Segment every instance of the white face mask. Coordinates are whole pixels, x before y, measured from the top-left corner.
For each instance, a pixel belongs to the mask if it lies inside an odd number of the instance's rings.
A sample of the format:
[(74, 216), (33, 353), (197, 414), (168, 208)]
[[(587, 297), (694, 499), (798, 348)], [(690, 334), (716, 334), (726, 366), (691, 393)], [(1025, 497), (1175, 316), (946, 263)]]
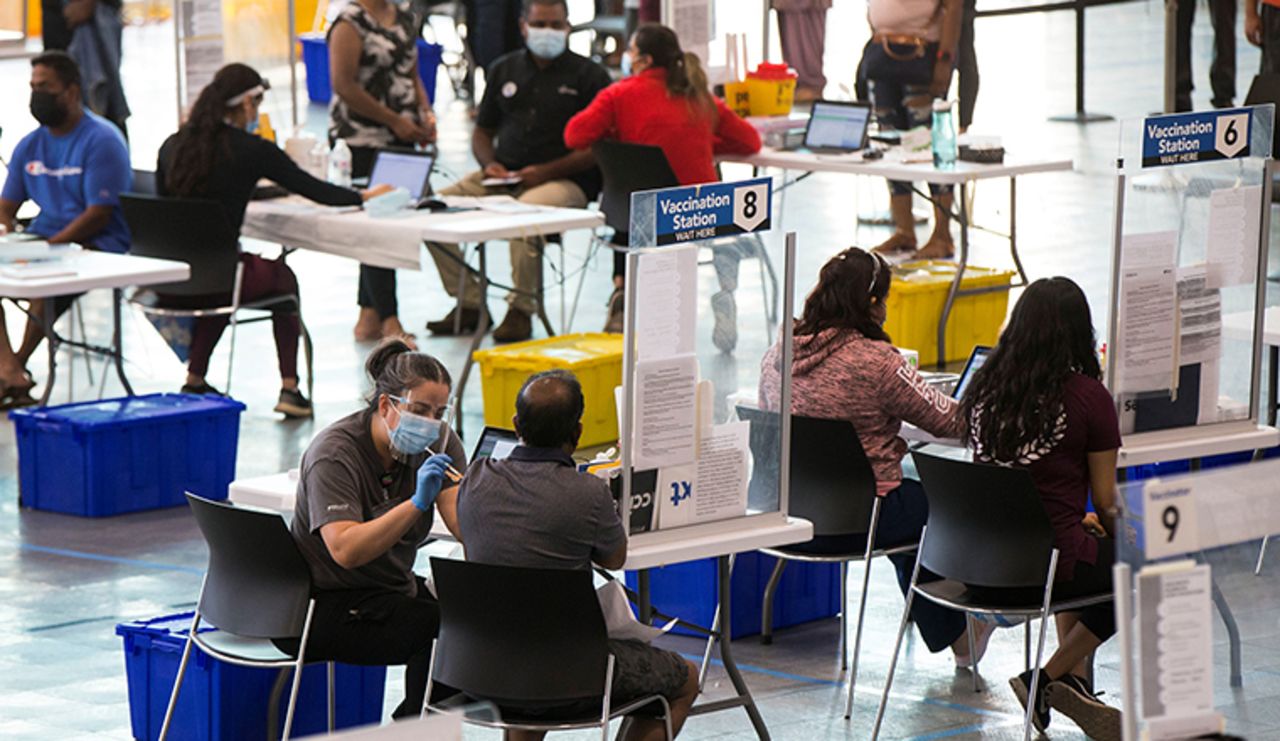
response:
[(526, 44), (531, 53), (538, 57), (548, 60), (555, 59), (566, 51), (568, 34), (564, 31), (548, 28), (537, 28), (529, 27), (526, 31)]

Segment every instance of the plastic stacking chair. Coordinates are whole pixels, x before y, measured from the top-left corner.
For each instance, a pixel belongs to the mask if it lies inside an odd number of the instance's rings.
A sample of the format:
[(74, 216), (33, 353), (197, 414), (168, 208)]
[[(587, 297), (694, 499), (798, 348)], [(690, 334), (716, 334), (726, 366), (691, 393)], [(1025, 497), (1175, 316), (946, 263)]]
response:
[[(137, 194), (121, 195), (122, 207), (132, 235), (131, 254), (185, 262), (190, 266), (190, 278), (184, 282), (152, 286), (134, 293), (128, 300), (147, 315), (178, 317), (228, 316), (230, 324), (228, 371), (225, 393), (230, 394), (237, 325), (271, 320), (270, 310), (283, 306), (292, 306), (299, 318), (307, 377), (307, 397), (313, 398), (314, 379), (312, 341), (302, 316), (300, 299), (297, 294), (283, 294), (246, 302), (240, 300), (243, 269), (240, 261), (239, 236), (228, 222), (220, 204), (210, 200), (160, 197)], [(227, 305), (198, 309), (165, 307), (159, 295), (178, 296), (226, 295), (232, 297)], [(239, 318), (243, 310), (258, 313), (246, 319)]]
[[(309, 570), (280, 514), (238, 508), (189, 493), (185, 494), (210, 551), (209, 562), (159, 737), (160, 741), (167, 739), (192, 646), (219, 660), (246, 667), (265, 668), (293, 668), (293, 679), (284, 723), (283, 740), (290, 736), (314, 606)], [(328, 731), (334, 730), (334, 665), (327, 662)], [(291, 656), (277, 649), (271, 639), (299, 639), (298, 656)], [(199, 633), (202, 620), (216, 627), (218, 631)]]
[[(1059, 552), (1053, 545), (1054, 533), (1028, 470), (980, 464), (917, 453), (912, 456), (929, 500), (929, 516), (921, 540), (892, 659), (876, 718), (872, 738), (878, 737), (913, 599), (920, 598), (966, 613), (1041, 620), (1024, 725), (1024, 739), (1030, 739), (1036, 691), (1042, 664), (1049, 615), (1113, 600), (1113, 592), (1065, 601), (1054, 601), (1052, 593)], [(1038, 602), (1021, 604), (992, 603), (988, 589), (1041, 589), (1043, 596)], [(924, 585), (917, 582), (922, 566), (942, 578)], [(973, 584), (983, 588), (975, 593)]]
[[(874, 473), (851, 423), (846, 420), (821, 419), (792, 414), (791, 419), (791, 450), (788, 515), (812, 521), (815, 536), (849, 536), (863, 539), (866, 545), (860, 550), (834, 554), (815, 554), (797, 550), (795, 546), (761, 549), (761, 553), (778, 559), (765, 589), (762, 610), (762, 643), (772, 643), (773, 604), (776, 591), (788, 561), (840, 564), (841, 670), (849, 668), (847, 579), (849, 562), (865, 561), (855, 632), (852, 667), (849, 673), (845, 718), (851, 718), (872, 560), (877, 557), (909, 552), (917, 547), (915, 542), (879, 549), (874, 547), (882, 500), (877, 495)], [(767, 451), (778, 451), (776, 434), (780, 418), (777, 413), (739, 406), (738, 416), (752, 425), (752, 443), (761, 450), (753, 459), (758, 463), (752, 478), (768, 476), (776, 480), (777, 472), (768, 462), (773, 459)]]
[[(669, 703), (659, 694), (614, 707), (610, 700), (615, 659), (608, 651), (606, 627), (588, 570), (536, 569), (488, 565), (432, 557), (432, 571), (440, 603), (441, 622), (438, 640), (434, 643), (427, 689), (428, 711), (448, 710), (444, 702), (434, 702), (436, 683), (463, 694), (448, 702), (488, 701), (499, 707), (501, 719), (467, 718), (466, 722), (484, 727), (517, 730), (546, 731), (600, 728), (603, 741), (609, 741), (609, 721), (649, 706), (659, 708), (666, 723), (666, 738), (672, 739)], [(583, 708), (580, 714), (561, 717), (523, 714), (515, 708), (543, 706), (557, 708), (569, 705)]]

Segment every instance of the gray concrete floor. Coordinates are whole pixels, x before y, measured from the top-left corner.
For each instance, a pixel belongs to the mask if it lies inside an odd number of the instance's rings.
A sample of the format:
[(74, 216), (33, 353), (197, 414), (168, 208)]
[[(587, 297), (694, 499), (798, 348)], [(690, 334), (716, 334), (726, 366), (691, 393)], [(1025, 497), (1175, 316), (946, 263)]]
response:
[[(16, 450), (11, 425), (0, 425), (0, 738), (122, 739), (130, 736), (121, 648), (114, 624), (187, 610), (196, 598), (207, 552), (188, 514), (179, 508), (94, 521), (20, 509), (17, 505)], [(1086, 288), (1099, 326), (1105, 326), (1117, 123), (1071, 126), (1045, 120), (1073, 106), (1073, 27), (1068, 13), (980, 21), (978, 42), (983, 84), (974, 133), (999, 133), (1012, 154), (1074, 157), (1077, 172), (1023, 178), (1019, 185), (1019, 236), (1030, 276), (1070, 275)], [(328, 422), (357, 408), (366, 386), (360, 366), (370, 346), (351, 341), (356, 271), (353, 262), (300, 252), (289, 258), (303, 285), (304, 315), (316, 338), (316, 421), (285, 423), (270, 412), (278, 391), (270, 334), (264, 326), (245, 328), (238, 338), (233, 391), (249, 407), (242, 419), (238, 476), (262, 475), (293, 467), (312, 436)], [(837, 620), (825, 620), (780, 632), (772, 647), (744, 638), (734, 647), (773, 736), (792, 740), (868, 736), (902, 604), (887, 563), (874, 568), (854, 719), (843, 721), (843, 677), (837, 666)], [(917, 640), (908, 643), (889, 707), (885, 738), (1019, 737), (1021, 714), (1004, 680), (1021, 670), (1021, 632), (999, 631), (982, 667), (984, 692), (973, 693), (968, 672), (956, 670), (949, 656), (930, 655)], [(1280, 653), (1275, 650), (1280, 586), (1274, 569), (1251, 576), (1252, 550), (1242, 547), (1214, 556), (1219, 578), (1240, 619), (1246, 645), (1245, 687), (1234, 692), (1226, 687), (1225, 636), (1218, 634), (1218, 703), (1232, 731), (1255, 739), (1280, 738)], [(1090, 10), (1088, 107), (1123, 118), (1139, 117), (1160, 107), (1161, 3), (1147, 2)], [(886, 196), (880, 183), (821, 175), (796, 186), (779, 199), (775, 232), (768, 239), (773, 260), (781, 267), (781, 234), (798, 231), (797, 293), (802, 297), (826, 258), (849, 243), (871, 246), (886, 236), (885, 230), (856, 226), (853, 214), (885, 207)], [(137, 115), (131, 120), (135, 164), (146, 168), (173, 124), (168, 27), (156, 26), (127, 31), (126, 80)], [(727, 413), (723, 395), (755, 387), (759, 360), (768, 344), (755, 263), (745, 262), (738, 297), (742, 335), (736, 354), (702, 353), (702, 373), (716, 382), (720, 415)], [(457, 370), (465, 359), (465, 341), (427, 338), (421, 327), (450, 308), (436, 276), (401, 272), (401, 315), (429, 351)], [(140, 392), (176, 391), (183, 369), (139, 315), (125, 319), (130, 376)], [(827, 60), (833, 93), (850, 75), (864, 36), (861, 4), (833, 10)], [(27, 65), (22, 60), (0, 62), (0, 96), (13, 103), (0, 111), (5, 155), (31, 123), (24, 110)], [(468, 118), (441, 82), (443, 168), (458, 175), (470, 169)], [(597, 330), (609, 290), (607, 258), (591, 264), (576, 329)], [(690, 720), (683, 738), (740, 737), (750, 733), (744, 713), (729, 712)], [(975, 205), (978, 221), (1002, 228), (1009, 217), (1004, 183), (981, 185)], [(1196, 28), (1197, 103), (1207, 107), (1208, 19), (1202, 16)], [(1099, 655), (1098, 684), (1118, 703), (1116, 649), (1108, 644)], [(975, 263), (1006, 267), (1008, 254), (994, 236), (977, 234)], [(83, 301), (91, 338), (105, 336), (108, 301), (96, 293)], [(722, 30), (756, 30), (759, 16), (721, 2)], [(94, 398), (82, 361), (77, 359), (75, 382), (60, 385), (55, 400)], [(1257, 51), (1240, 42), (1240, 97), (1257, 65)], [(465, 419), (469, 431), (481, 423), (478, 382), (466, 394)], [(565, 239), (572, 274), (586, 252), (586, 235), (573, 233)], [(228, 346), (225, 339), (214, 359), (211, 382), (223, 385)], [(727, 695), (728, 682), (717, 666), (706, 689), (712, 698)], [(1069, 722), (1058, 718), (1050, 732), (1055, 739), (1082, 736)], [(662, 643), (693, 656), (701, 654), (697, 641), (672, 638)], [(309, 128), (320, 130), (326, 113), (315, 106), (305, 111)], [(494, 276), (506, 275), (505, 249), (492, 250)], [(714, 290), (715, 275), (708, 268), (698, 277), (702, 294)], [(700, 346), (709, 348), (710, 316), (700, 316)], [(549, 312), (559, 324), (560, 294), (552, 289)], [(388, 682), (389, 707), (400, 690), (394, 671)], [(745, 177), (746, 169), (729, 167), (726, 178)], [(106, 395), (120, 393), (114, 379), (107, 379)], [(274, 254), (274, 246), (251, 244), (246, 247)], [(489, 303), (501, 317), (499, 295)], [(42, 378), (42, 358), (31, 369)]]

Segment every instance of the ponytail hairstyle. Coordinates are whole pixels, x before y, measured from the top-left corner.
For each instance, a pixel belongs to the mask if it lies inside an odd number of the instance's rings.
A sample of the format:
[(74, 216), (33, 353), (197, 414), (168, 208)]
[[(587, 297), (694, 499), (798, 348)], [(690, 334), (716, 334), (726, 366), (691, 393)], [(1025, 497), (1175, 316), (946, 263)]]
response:
[(444, 365), (433, 356), (414, 350), (400, 338), (389, 338), (381, 343), (371, 352), (366, 361), (365, 370), (374, 387), (367, 401), (370, 408), (376, 408), (381, 396), (403, 396), (408, 390), (427, 382), (436, 382), (452, 389), (452, 379)]
[(653, 67), (666, 70), (666, 89), (671, 96), (686, 99), (694, 109), (714, 122), (717, 117), (717, 110), (709, 89), (708, 78), (699, 58), (694, 54), (682, 51), (676, 32), (668, 27), (655, 23), (647, 23), (640, 26), (634, 34), (633, 40), (638, 52), (651, 58)]
[(256, 70), (244, 64), (232, 63), (221, 68), (210, 83), (201, 91), (187, 118), (178, 131), (170, 164), (170, 171), (165, 173), (166, 185), (173, 195), (185, 197), (202, 195), (219, 157), (230, 155), (229, 134), (225, 121), (229, 113), (243, 102), (243, 95), (257, 88), (267, 88), (268, 84)]
[(881, 256), (855, 247), (850, 247), (830, 259), (821, 269), (817, 285), (806, 298), (801, 317), (793, 329), (796, 336), (817, 335), (826, 330), (833, 329), (856, 331), (868, 339), (890, 343), (890, 338), (878, 320), (873, 317), (873, 306), (883, 306), (888, 296), (891, 283), (891, 267)]

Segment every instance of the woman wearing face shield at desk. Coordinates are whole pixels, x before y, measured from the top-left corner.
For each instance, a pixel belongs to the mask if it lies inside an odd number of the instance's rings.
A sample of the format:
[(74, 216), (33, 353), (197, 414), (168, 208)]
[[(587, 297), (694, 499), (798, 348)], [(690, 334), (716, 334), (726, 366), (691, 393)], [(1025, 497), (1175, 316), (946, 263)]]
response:
[[(316, 437), (302, 457), (292, 533), (310, 569), (316, 603), (306, 658), (364, 665), (406, 665), (404, 700), (392, 715), (396, 718), (420, 714), (425, 691), (431, 643), (439, 628), (439, 605), (413, 570), (418, 549), (427, 541), (437, 510), (449, 531), (456, 534), (457, 471), (466, 469), (465, 455), (460, 439), (441, 421), (447, 413), (452, 381), (448, 372), (436, 358), (413, 350), (401, 340), (391, 339), (374, 349), (365, 364), (374, 388), (366, 408), (331, 424)], [(281, 650), (297, 650), (297, 641), (279, 641)]]

